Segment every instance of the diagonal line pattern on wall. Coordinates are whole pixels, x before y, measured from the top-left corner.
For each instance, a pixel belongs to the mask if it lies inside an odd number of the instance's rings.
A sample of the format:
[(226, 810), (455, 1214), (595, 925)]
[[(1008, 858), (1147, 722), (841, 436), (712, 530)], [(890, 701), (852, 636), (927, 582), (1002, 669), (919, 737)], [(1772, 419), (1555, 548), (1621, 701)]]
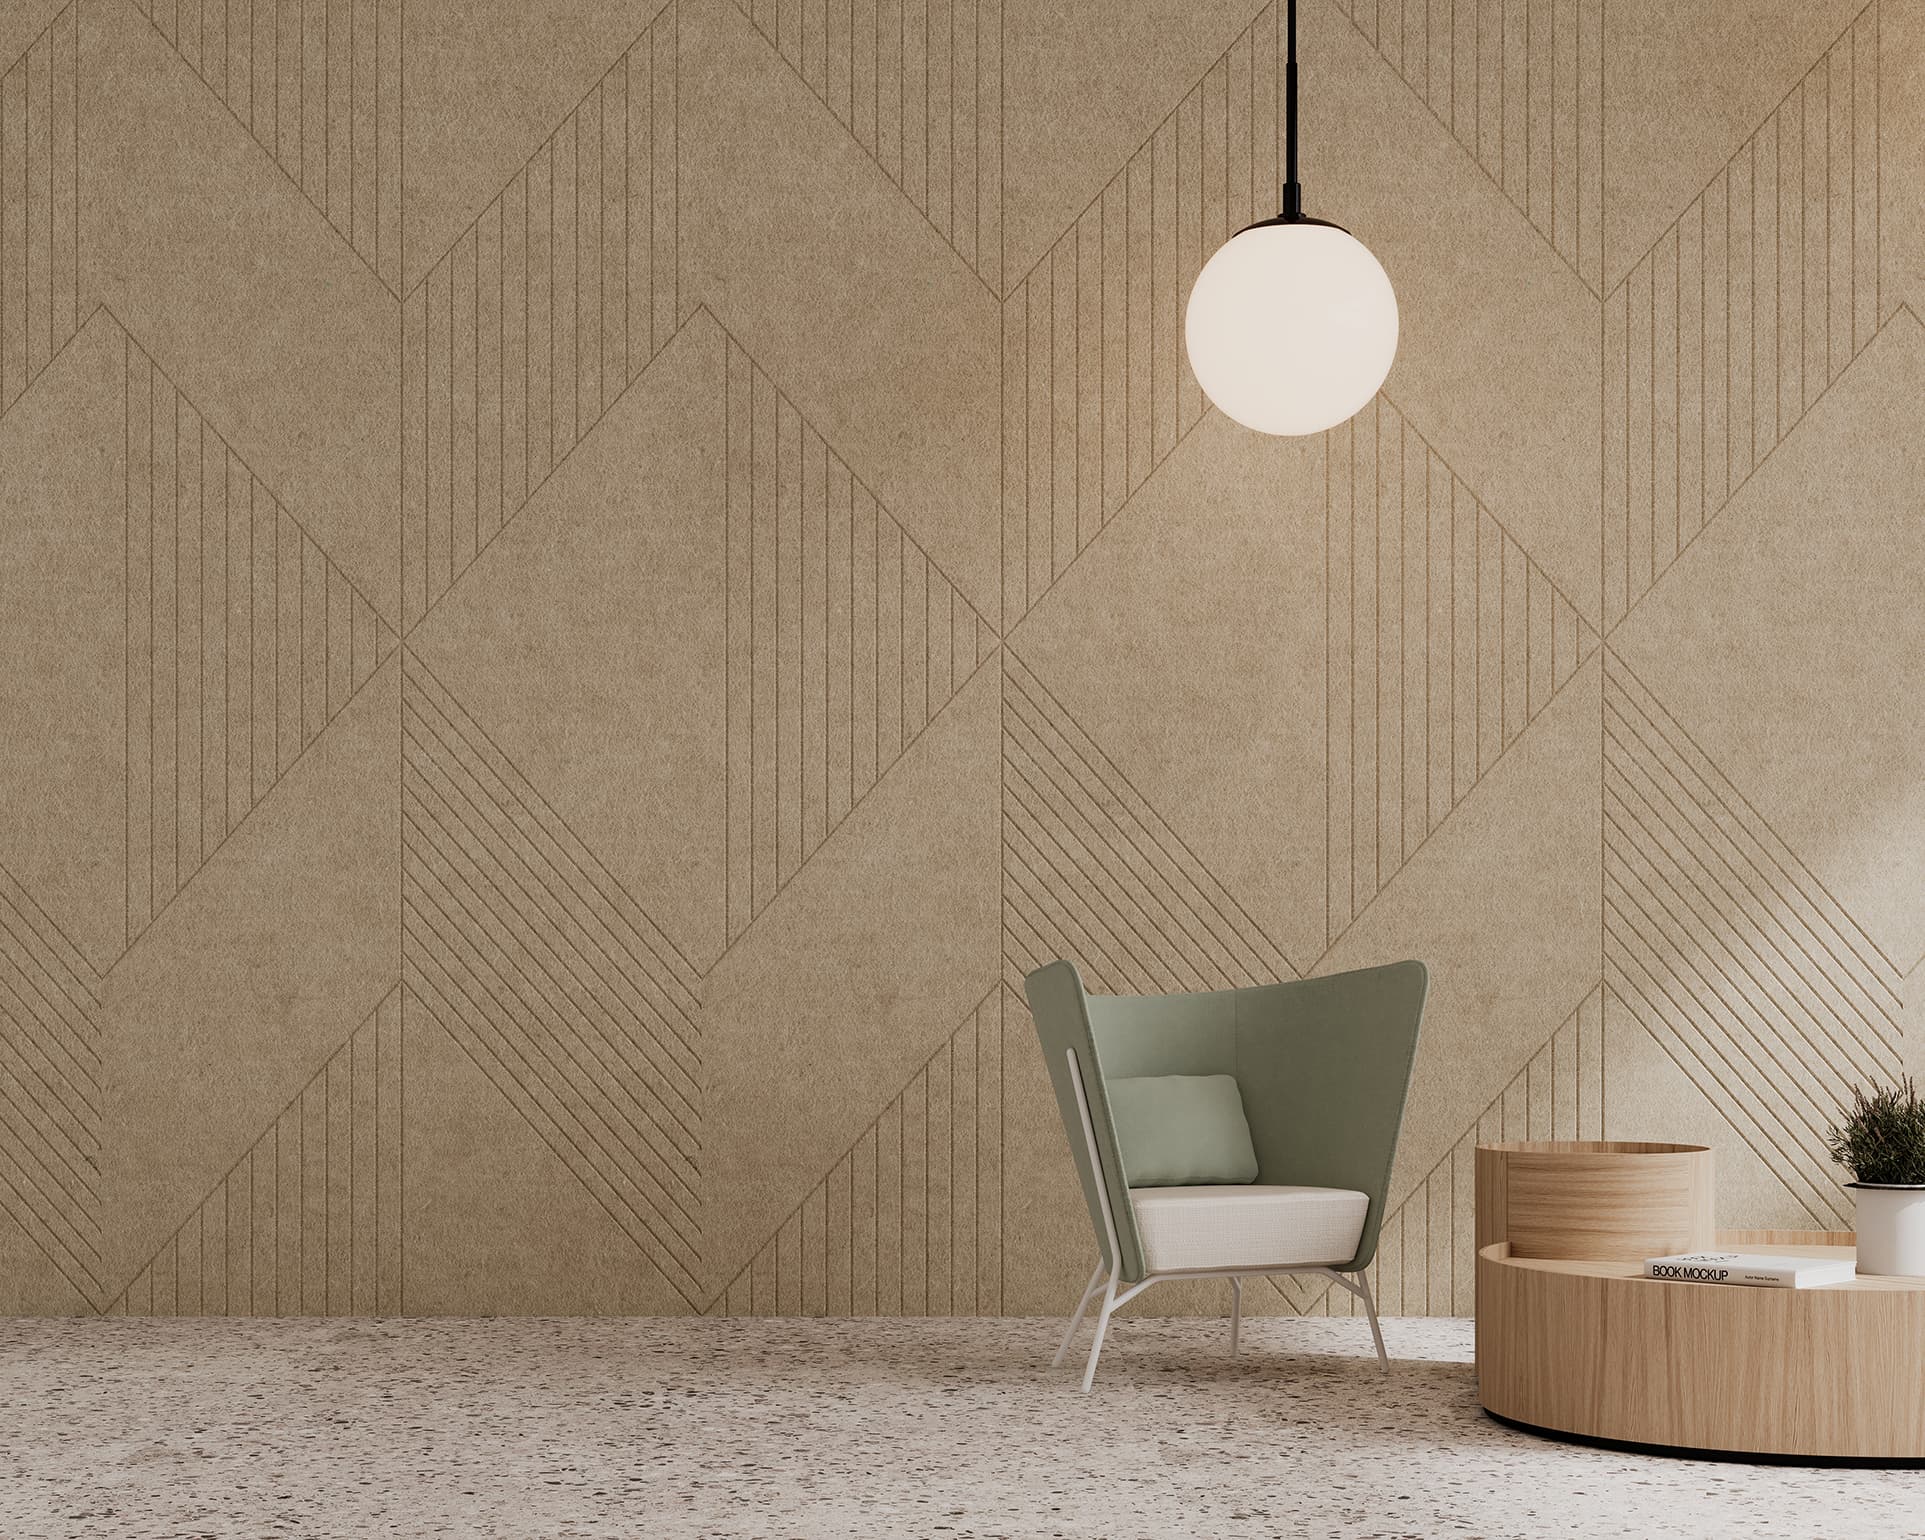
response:
[[(401, 950), (312, 1058), (274, 1093), (295, 1101), (225, 1132), (220, 1163), (192, 1178), (124, 1266), (188, 1214), (130, 1283), (100, 1232), (103, 1117), (142, 1115), (103, 1095), (101, 977), (34, 899), (95, 908), (72, 872), (124, 809), (128, 945), (190, 884), (225, 881), (224, 843), (519, 511), (603, 419), (702, 304), (679, 279), (679, 0), (650, 0), (515, 146), (540, 145), (453, 244), (402, 269), (402, 0), (106, 0), (95, 18), (163, 76), (180, 123), (253, 164), (254, 188), (332, 258), (337, 235), (400, 304), (400, 605), (383, 617), (131, 336), (107, 369), (126, 414), (76, 444), (34, 443), (5, 479), (24, 637), (66, 660), (12, 694), (29, 724), (52, 721), (99, 770), (104, 819), (75, 775), (74, 838), (23, 840), (0, 873), (0, 1213), (37, 1299), (66, 1293), (130, 1314), (400, 1310), (401, 1010), (448, 1033), (692, 1308), (718, 1313), (985, 1312), (1009, 1308), (1088, 1232), (1041, 1233), (1024, 1182), (1060, 1176), (1047, 1151), (1002, 1136), (1004, 1035), (1025, 968), (1067, 954), (1105, 991), (1207, 989), (1295, 976), (1296, 966), (1184, 842), (1210, 807), (1153, 807), (1025, 662), (1005, 649), (995, 680), (974, 678), (1012, 632), (1209, 414), (1182, 350), (1182, 300), (1203, 259), (1238, 226), (1272, 211), (1281, 157), (1281, 6), (1251, 0), (1214, 41), (1251, 22), (1205, 71), (1156, 83), (1170, 112), (1027, 272), (1008, 271), (1003, 235), (1004, 1), (742, 0), (712, 14), (790, 110), (813, 117), (787, 69), (838, 123), (813, 122), (866, 195), (878, 169), (981, 282), (1000, 310), (1000, 377), (969, 370), (968, 401), (998, 391), (1000, 572), (977, 611), (929, 556), (955, 544), (900, 499), (892, 513), (732, 337), (696, 411), (722, 432), (706, 591), (668, 572), (637, 574), (635, 602), (708, 602), (716, 634), (681, 662), (724, 675), (703, 742), (721, 781), (724, 939), (739, 941), (965, 688), (999, 687), (1000, 980), (913, 1076), (824, 1148), (815, 1183), (738, 1274), (713, 1267), (715, 1124), (705, 1122), (697, 972), (478, 722), (411, 653), (399, 660)], [(1322, 34), (1372, 77), (1393, 119), (1454, 165), (1460, 189), (1509, 220), (1462, 152), (1599, 302), (1600, 599), (1579, 615), (1526, 508), (1495, 517), (1389, 398), (1326, 436), (1326, 941), (1336, 945), (1554, 699), (1552, 735), (1600, 670), (1599, 914), (1576, 974), (1425, 1142), (1417, 1184), (1390, 1210), (1371, 1278), (1385, 1313), (1470, 1309), (1472, 1149), (1481, 1138), (1602, 1136), (1606, 1021), (1619, 1091), (1650, 1076), (1717, 1113), (1814, 1225), (1850, 1223), (1820, 1136), (1849, 1087), (1905, 1068), (1899, 969), (1844, 908), (1850, 840), (1806, 866), (1651, 690), (1602, 645), (1892, 320), (1880, 280), (1906, 232), (1882, 244), (1882, 153), (1910, 132), (1890, 70), (1901, 27), (1871, 0), (1753, 129), (1646, 250), (1603, 250), (1603, 5), (1571, 0), (1419, 6), (1336, 0)], [(0, 415), (94, 410), (96, 378), (49, 367), (83, 332), (80, 94), (79, 0), (37, 0), (0, 72)], [(206, 223), (161, 235), (146, 274), (191, 309)], [(90, 545), (94, 475), (125, 464), (125, 556)], [(1454, 1144), (1443, 1141), (1574, 995), (1589, 993)], [(16, 724), (9, 773), (33, 789), (74, 761), (32, 753), (39, 727)], [(1047, 79), (1089, 49), (1014, 23)], [(1277, 1285), (1299, 1311), (1355, 1312), (1349, 1295), (1303, 1279)], [(866, 816), (900, 821), (915, 789), (901, 770)], [(1694, 133), (1705, 113), (1660, 91), (1651, 105)], [(259, 210), (224, 210), (243, 249), (260, 234)], [(409, 99), (434, 60), (409, 48)]]
[(1604, 302), (1604, 498), (1602, 568), (1605, 629), (1614, 626), (1709, 524), (1871, 340), (1884, 320), (1879, 299), (1879, 15), (1876, 0), (1855, 19)]
[(1602, 294), (1603, 167), (1603, 4), (1581, 0), (1514, 0), (1412, 8), (1400, 0), (1334, 0), (1339, 9), (1593, 294)]
[(1771, 1176), (1802, 1215), (1798, 1228), (1824, 1229), (1849, 1228), (1852, 1222), (1848, 1208), (1842, 1215), (1837, 1200), (1812, 1196), (1821, 1189), (1801, 1178), (1785, 1174), (1795, 1169), (1797, 1156), (1787, 1157), (1768, 1131), (1749, 1115), (1734, 1119), (1732, 1109), (1743, 1104), (1717, 1092), (1717, 1067), (1710, 1068), (1679, 1036), (1653, 1029), (1641, 1020), (1637, 1006), (1610, 986), (1605, 993), (1607, 1011), (1637, 1023), (1690, 1085), (1717, 1109), (1725, 1126)]
[(1235, 230), (1271, 212), (1278, 178), (1279, 33), (1277, 8), (1271, 4), (1246, 28), (1038, 263), (1012, 289), (1003, 306), (1003, 628), (1006, 633), (1042, 597), (1202, 417), (1207, 405), (1182, 352), (1182, 307), (1205, 258)]
[(995, 634), (939, 568), (731, 336), (725, 362), (727, 499), (727, 922), (730, 941), (741, 935), (929, 725), (995, 648)]
[(1848, 1228), (1850, 1206), (1822, 1149), (1825, 1125), (1854, 1083), (1894, 1079), (1902, 1072), (1899, 979), (1894, 968), (1614, 653), (1605, 667), (1605, 981), (1799, 1201), (1814, 1213)]
[(123, 333), (127, 544), (127, 938), (133, 944), (365, 684), (397, 644), (394, 633), (368, 600), (135, 341)]
[(1381, 395), (1352, 420), (1325, 434), (1328, 768), (1328, 936), (1334, 941), (1366, 908), (1595, 651), (1599, 638), (1573, 605), (1393, 403)]
[(707, 1308), (716, 1315), (988, 1315), (1001, 1310), (1001, 1211), (1002, 1009), (999, 990), (990, 991), (931, 1055)]
[(1296, 977), (1287, 959), (1017, 656), (1004, 649), (1003, 836), (1005, 981), (1019, 993), (1025, 973), (1055, 958), (1076, 958), (1091, 990), (1105, 993), (1151, 993), (1217, 989)]
[(403, 658), (403, 981), (694, 1308), (701, 1253), (700, 1126), (701, 1084), (694, 970), (416, 656)]
[(0, 868), (0, 1209), (10, 1215), (91, 1305), (100, 1296), (99, 1169), (101, 1090), (98, 977), (81, 954), (5, 868)]
[(665, 345), (678, 327), (676, 138), (678, 6), (671, 2), (629, 47), (403, 302), (403, 629), (409, 631), (519, 511)]
[(337, 1049), (110, 1305), (106, 1313), (131, 1316), (396, 1315), (403, 1313), (402, 1131), (402, 992), (397, 985)]
[(274, 0), (213, 4), (160, 0), (129, 0), (377, 278), (397, 296), (401, 286), (402, 80), (404, 0), (321, 0), (292, 7)]
[(31, 45), (0, 74), (0, 412), (4, 413), (79, 329), (78, 264), (78, 30), (76, 5), (62, 7)]
[(1002, 0), (938, 0), (922, 5), (884, 0), (796, 8), (776, 0), (733, 0), (736, 6), (883, 172), (992, 292), (1000, 296), (1002, 284)]

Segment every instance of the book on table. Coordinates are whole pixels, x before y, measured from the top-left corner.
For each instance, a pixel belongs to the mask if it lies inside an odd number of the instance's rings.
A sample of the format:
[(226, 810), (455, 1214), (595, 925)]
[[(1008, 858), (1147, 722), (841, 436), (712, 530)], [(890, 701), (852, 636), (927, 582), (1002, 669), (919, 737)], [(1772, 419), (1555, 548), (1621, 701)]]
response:
[(1846, 1282), (1855, 1276), (1855, 1257), (1822, 1257), (1721, 1252), (1672, 1255), (1646, 1259), (1642, 1275), (1659, 1280), (1785, 1288), (1810, 1288)]

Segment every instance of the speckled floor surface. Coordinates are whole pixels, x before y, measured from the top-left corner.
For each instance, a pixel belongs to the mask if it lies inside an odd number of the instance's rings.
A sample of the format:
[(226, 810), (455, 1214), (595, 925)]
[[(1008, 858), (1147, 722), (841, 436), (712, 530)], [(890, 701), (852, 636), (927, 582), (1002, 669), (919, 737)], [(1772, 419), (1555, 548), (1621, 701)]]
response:
[(1092, 1399), (1078, 1396), (1071, 1373), (1041, 1368), (1057, 1329), (1046, 1321), (0, 1321), (0, 1372), (8, 1389), (0, 1433), (0, 1535), (7, 1537), (524, 1536), (565, 1537), (796, 1536), (1386, 1536), (1925, 1535), (1925, 1472), (1752, 1467), (1632, 1456), (1549, 1443), (1489, 1422), (1475, 1407), (1468, 1322), (1386, 1321), (1395, 1372), (1376, 1369), (1363, 1322), (1265, 1319), (1247, 1323), (1245, 1356), (1228, 1359), (1221, 1324), (1132, 1320), (1120, 1324)]

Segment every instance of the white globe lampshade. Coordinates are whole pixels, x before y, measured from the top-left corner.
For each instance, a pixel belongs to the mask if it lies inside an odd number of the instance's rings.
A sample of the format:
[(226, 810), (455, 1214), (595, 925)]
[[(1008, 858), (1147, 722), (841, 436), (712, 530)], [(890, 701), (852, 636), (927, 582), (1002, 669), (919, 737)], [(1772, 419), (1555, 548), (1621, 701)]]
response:
[(1257, 224), (1231, 238), (1203, 267), (1189, 297), (1185, 324), (1187, 353), (1200, 387), (1218, 409), (1243, 426), (1272, 435), (1308, 435), (1333, 427), (1357, 413), (1381, 387), (1395, 357), (1399, 327), (1396, 297), (1383, 267), (1366, 247), (1341, 228), (1308, 220)]

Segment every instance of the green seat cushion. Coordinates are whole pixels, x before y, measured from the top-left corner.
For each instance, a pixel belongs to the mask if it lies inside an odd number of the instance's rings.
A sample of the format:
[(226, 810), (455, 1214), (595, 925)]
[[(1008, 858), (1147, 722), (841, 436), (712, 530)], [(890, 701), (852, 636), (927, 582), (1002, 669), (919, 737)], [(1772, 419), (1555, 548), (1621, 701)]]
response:
[(1106, 1079), (1105, 1084), (1128, 1187), (1250, 1184), (1258, 1176), (1258, 1164), (1235, 1077), (1220, 1074), (1196, 1076), (1184, 1075)]

